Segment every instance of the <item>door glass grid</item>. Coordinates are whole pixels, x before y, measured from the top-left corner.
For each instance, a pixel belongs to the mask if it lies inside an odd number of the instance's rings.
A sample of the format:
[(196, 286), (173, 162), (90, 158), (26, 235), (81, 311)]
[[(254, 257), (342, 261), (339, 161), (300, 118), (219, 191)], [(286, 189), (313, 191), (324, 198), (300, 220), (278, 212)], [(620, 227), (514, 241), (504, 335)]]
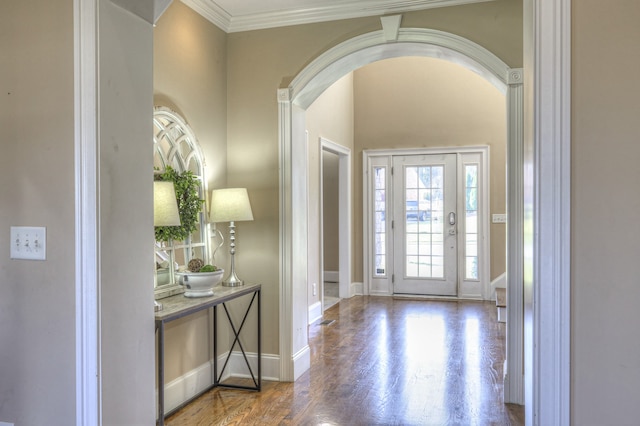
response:
[(464, 169), (465, 173), (465, 267), (465, 279), (478, 280), (478, 165), (473, 165), (465, 165)]
[(374, 210), (375, 222), (374, 227), (375, 239), (374, 256), (375, 260), (374, 269), (374, 276), (384, 276), (386, 272), (386, 209), (386, 167), (380, 166), (373, 168), (374, 174), (374, 191), (375, 195)]
[(405, 168), (404, 219), (406, 224), (405, 229), (405, 272), (407, 277), (422, 278), (444, 278), (444, 229), (443, 225), (444, 207), (443, 198), (444, 166), (409, 166)]

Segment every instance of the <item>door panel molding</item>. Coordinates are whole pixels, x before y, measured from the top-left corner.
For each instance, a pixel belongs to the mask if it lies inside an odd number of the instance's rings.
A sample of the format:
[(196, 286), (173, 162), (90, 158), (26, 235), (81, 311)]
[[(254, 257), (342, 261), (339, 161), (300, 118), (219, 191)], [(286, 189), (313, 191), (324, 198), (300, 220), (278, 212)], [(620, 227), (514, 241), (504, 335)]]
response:
[[(393, 294), (410, 294), (415, 295), (459, 297), (459, 285), (458, 224), (451, 225), (447, 224), (447, 216), (451, 213), (459, 216), (457, 170), (458, 157), (456, 152), (434, 153), (425, 150), (419, 154), (409, 155), (392, 155), (393, 171), (392, 175), (393, 185), (388, 200), (392, 202), (386, 210), (393, 213), (393, 256), (395, 260), (393, 264), (394, 282), (391, 290)], [(424, 201), (419, 192), (429, 191), (432, 187), (426, 188), (416, 169), (414, 189), (409, 188), (408, 169), (417, 167), (430, 168), (429, 174), (441, 168), (442, 184), (429, 192), (442, 192), (438, 202), (432, 198), (437, 194), (428, 195), (429, 209), (433, 209), (435, 203), (440, 204), (440, 208), (430, 211), (428, 217), (420, 219), (420, 209)], [(414, 273), (409, 272), (407, 247), (409, 235), (414, 235), (417, 247), (413, 260), (416, 264)], [(405, 208), (409, 203), (407, 192), (415, 192), (416, 211), (415, 224), (409, 220), (409, 210)], [(373, 209), (369, 208), (362, 215), (371, 215)], [(430, 242), (421, 244), (417, 241), (426, 238)], [(431, 248), (425, 253), (427, 247)]]

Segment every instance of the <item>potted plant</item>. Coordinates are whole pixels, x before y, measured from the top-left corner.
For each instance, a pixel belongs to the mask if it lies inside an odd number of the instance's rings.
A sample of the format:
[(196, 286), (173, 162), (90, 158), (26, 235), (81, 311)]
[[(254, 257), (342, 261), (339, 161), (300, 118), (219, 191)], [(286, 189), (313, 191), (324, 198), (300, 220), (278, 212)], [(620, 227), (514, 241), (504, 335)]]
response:
[(199, 220), (199, 214), (204, 200), (200, 199), (199, 194), (199, 182), (196, 176), (190, 171), (179, 172), (168, 165), (164, 172), (155, 174), (155, 180), (164, 181), (173, 181), (175, 189), (181, 225), (177, 226), (159, 226), (155, 227), (155, 239), (160, 242), (179, 241), (187, 239), (197, 228)]
[(188, 262), (188, 270), (176, 273), (180, 278), (180, 282), (185, 288), (184, 297), (203, 297), (213, 295), (213, 287), (221, 281), (225, 270), (220, 269), (213, 265), (205, 264), (203, 260), (195, 257)]

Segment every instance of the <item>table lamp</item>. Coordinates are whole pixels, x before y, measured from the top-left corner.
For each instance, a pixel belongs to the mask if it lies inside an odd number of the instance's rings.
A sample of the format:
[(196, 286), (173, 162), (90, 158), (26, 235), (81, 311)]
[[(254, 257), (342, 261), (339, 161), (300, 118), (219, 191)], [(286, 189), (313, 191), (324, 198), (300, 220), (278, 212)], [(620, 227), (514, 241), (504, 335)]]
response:
[(211, 194), (211, 199), (210, 222), (216, 223), (225, 222), (229, 222), (231, 265), (229, 276), (223, 281), (222, 285), (232, 287), (241, 286), (245, 283), (237, 277), (235, 270), (235, 264), (234, 260), (235, 250), (235, 221), (253, 221), (253, 216), (246, 188), (228, 188), (226, 189), (213, 190)]
[[(154, 181), (154, 226), (180, 226), (180, 218), (174, 184), (170, 181)], [(174, 265), (173, 256), (169, 257), (169, 271), (170, 283), (173, 279), (175, 266)], [(155, 311), (162, 309), (162, 305), (155, 300)], [(157, 269), (154, 268), (154, 277), (157, 283)]]

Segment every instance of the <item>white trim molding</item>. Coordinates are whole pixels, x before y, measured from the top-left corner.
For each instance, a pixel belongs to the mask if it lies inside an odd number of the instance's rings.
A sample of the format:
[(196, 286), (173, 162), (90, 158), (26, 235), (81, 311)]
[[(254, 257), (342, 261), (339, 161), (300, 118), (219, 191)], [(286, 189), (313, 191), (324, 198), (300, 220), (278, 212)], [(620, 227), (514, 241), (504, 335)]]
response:
[(318, 301), (310, 305), (308, 309), (309, 313), (308, 314), (308, 325), (310, 325), (322, 318), (323, 314), (322, 309), (322, 303)]
[(182, 0), (182, 2), (228, 33), (287, 26), (373, 16), (451, 6), (490, 1), (492, 0), (438, 0), (416, 1), (396, 0), (370, 1), (362, 0), (338, 2), (315, 7), (293, 8), (281, 10), (232, 15), (216, 2), (212, 0)]
[(75, 242), (76, 346), (76, 424), (81, 425), (102, 425), (101, 364), (100, 287), (99, 272), (100, 265), (99, 242), (99, 148), (98, 125), (99, 119), (98, 96), (98, 4), (97, 0), (74, 0), (74, 81), (75, 163)]
[[(171, 412), (205, 391), (213, 385), (213, 362), (210, 360), (165, 384), (165, 415)], [(252, 378), (248, 372), (244, 356), (241, 351), (234, 351), (229, 358), (229, 363), (222, 376), (221, 381), (231, 377), (240, 378)], [(270, 354), (262, 354), (262, 380), (277, 381), (279, 376), (279, 356)], [(246, 356), (253, 372), (257, 371), (257, 353), (247, 352)], [(218, 367), (223, 366), (230, 352), (226, 352), (217, 356)], [(156, 388), (156, 401), (158, 397)]]
[[(523, 324), (524, 319), (523, 270), (524, 248), (523, 233), (524, 223), (523, 186), (524, 111), (523, 82), (524, 78), (522, 69), (511, 69), (508, 74), (507, 119), (508, 123), (507, 166), (507, 269), (507, 324)], [(524, 404), (524, 370), (523, 359), (524, 355), (523, 326), (514, 327), (508, 326), (506, 334), (507, 350), (504, 384), (504, 400), (509, 403)]]
[(531, 138), (531, 148), (533, 173), (531, 182), (525, 182), (525, 186), (532, 185), (532, 217), (524, 220), (532, 225), (532, 252), (527, 267), (531, 266), (532, 284), (531, 291), (525, 291), (525, 318), (531, 318), (530, 323), (525, 322), (525, 347), (531, 350), (529, 358), (525, 358), (525, 376), (532, 385), (526, 388), (527, 425), (571, 425), (570, 408), (571, 291), (571, 249), (570, 245), (571, 229), (570, 219), (571, 189), (571, 0), (531, 0), (532, 4), (525, 2), (525, 17), (532, 5), (532, 68), (527, 70), (530, 74), (533, 101)]
[[(307, 189), (307, 134), (304, 123), (304, 112), (292, 103), (289, 89), (279, 89), (278, 94), (280, 149), (279, 203), (280, 239), (279, 243), (280, 257), (280, 308), (279, 312), (280, 322), (280, 381), (295, 381), (310, 365), (310, 350), (308, 345), (307, 276), (307, 212), (308, 208)], [(301, 141), (295, 145), (292, 140)]]
[(290, 96), (294, 103), (305, 109), (327, 88), (347, 72), (376, 61), (391, 58), (406, 56), (418, 56), (439, 58), (458, 64), (478, 74), (490, 82), (504, 94), (506, 90), (510, 68), (500, 59), (482, 46), (457, 35), (436, 30), (416, 28), (400, 28), (397, 40), (390, 42), (386, 40), (383, 30), (362, 34), (333, 47), (314, 60), (296, 76), (289, 87)]
[(293, 273), (291, 268), (292, 256), (292, 228), (290, 217), (292, 213), (291, 204), (291, 170), (292, 164), (291, 153), (291, 114), (290, 89), (279, 89), (277, 94), (279, 111), (280, 160), (279, 193), (279, 220), (280, 228), (279, 251), (280, 255), (279, 276), (280, 286), (279, 290), (280, 302), (279, 316), (280, 334), (279, 344), (280, 362), (280, 381), (293, 381), (293, 353), (292, 342), (293, 336), (292, 293), (293, 289), (292, 280)]

